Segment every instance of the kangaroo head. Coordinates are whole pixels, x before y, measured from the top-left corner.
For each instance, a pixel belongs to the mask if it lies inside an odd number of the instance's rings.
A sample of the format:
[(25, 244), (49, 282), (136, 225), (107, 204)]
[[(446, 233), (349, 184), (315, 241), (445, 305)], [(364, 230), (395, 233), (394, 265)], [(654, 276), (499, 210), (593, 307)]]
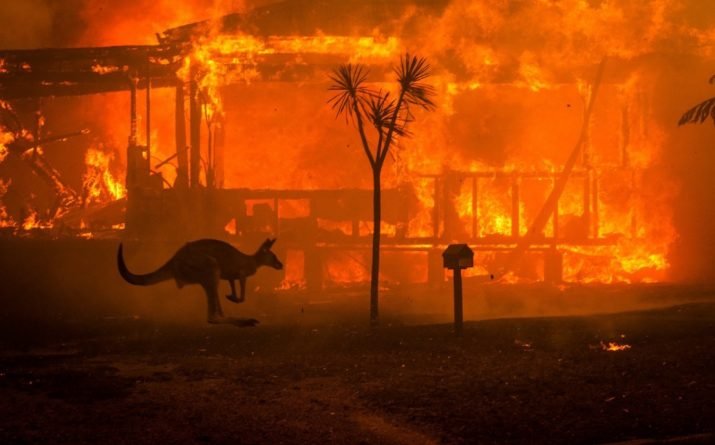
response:
[(266, 239), (254, 256), (255, 256), (258, 265), (268, 266), (278, 270), (282, 270), (283, 265), (277, 257), (271, 250), (272, 245), (275, 243), (276, 239)]

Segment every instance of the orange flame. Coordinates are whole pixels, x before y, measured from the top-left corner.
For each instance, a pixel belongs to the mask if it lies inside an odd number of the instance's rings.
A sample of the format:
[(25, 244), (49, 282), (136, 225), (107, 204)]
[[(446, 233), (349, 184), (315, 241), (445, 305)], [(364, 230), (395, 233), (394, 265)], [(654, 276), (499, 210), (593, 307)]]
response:
[(98, 148), (89, 148), (85, 155), (85, 165), (86, 169), (83, 179), (83, 188), (86, 194), (87, 203), (99, 203), (123, 198), (126, 194), (126, 190), (122, 182), (116, 179), (110, 171), (110, 164), (113, 158), (113, 154), (109, 154)]

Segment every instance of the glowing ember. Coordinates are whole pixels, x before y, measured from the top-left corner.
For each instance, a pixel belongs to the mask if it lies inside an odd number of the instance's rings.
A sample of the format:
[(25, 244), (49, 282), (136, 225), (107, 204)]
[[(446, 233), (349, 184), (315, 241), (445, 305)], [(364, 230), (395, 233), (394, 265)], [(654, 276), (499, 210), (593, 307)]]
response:
[(98, 64), (94, 64), (91, 68), (93, 72), (98, 74), (103, 75), (120, 71), (120, 67), (116, 66), (107, 66)]
[(631, 346), (627, 344), (621, 344), (614, 342), (608, 342), (607, 344), (602, 341), (600, 343), (602, 350), (607, 351), (613, 352), (618, 351), (622, 351), (626, 350), (631, 349)]

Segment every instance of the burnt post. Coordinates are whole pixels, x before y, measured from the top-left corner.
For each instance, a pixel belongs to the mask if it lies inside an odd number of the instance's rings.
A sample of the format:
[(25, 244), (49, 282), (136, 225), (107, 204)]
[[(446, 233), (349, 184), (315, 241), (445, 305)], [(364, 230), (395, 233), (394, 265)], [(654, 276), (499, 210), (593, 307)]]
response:
[(471, 248), (466, 244), (450, 244), (443, 253), (443, 260), (445, 268), (453, 270), (454, 280), (454, 323), (455, 333), (458, 337), (462, 335), (463, 319), (463, 302), (461, 270), (473, 267), (473, 258), (474, 254)]
[(177, 79), (176, 83), (175, 98), (175, 132), (176, 154), (178, 165), (176, 182), (175, 187), (182, 189), (188, 188), (189, 182), (188, 177), (189, 173), (186, 137), (185, 110), (185, 103), (184, 84), (182, 80)]
[(190, 187), (194, 189), (199, 188), (200, 184), (199, 179), (201, 167), (201, 106), (199, 94), (199, 88), (195, 71), (191, 71), (191, 80), (189, 84), (189, 123), (190, 145), (190, 176), (189, 174)]

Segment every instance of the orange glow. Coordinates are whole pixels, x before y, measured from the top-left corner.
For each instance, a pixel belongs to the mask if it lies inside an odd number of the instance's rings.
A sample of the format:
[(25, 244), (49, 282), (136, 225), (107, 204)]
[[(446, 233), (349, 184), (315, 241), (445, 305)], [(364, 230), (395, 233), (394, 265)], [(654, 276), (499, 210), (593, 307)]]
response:
[(278, 288), (280, 290), (292, 290), (305, 289), (306, 283), (304, 276), (305, 258), (303, 251), (291, 250), (286, 251), (285, 264), (285, 276)]
[[(416, 116), (411, 137), (399, 140), (384, 170), (384, 188), (404, 187), (414, 197), (406, 227), (392, 221), (382, 221), (382, 238), (392, 241), (401, 236), (438, 247), (453, 241), (475, 242), (495, 249), (478, 251), (475, 268), (465, 275), (486, 275), (517, 242), (511, 235), (525, 236), (578, 138), (593, 85), (593, 70), (605, 58), (612, 71), (600, 89), (578, 165), (558, 203), (558, 224), (553, 216), (532, 243), (534, 257), (551, 247), (563, 254), (563, 280), (578, 283), (654, 282), (669, 280), (671, 247), (678, 236), (672, 220), (677, 183), (662, 165), (668, 129), (660, 127), (650, 104), (658, 94), (651, 67), (641, 59), (686, 48), (702, 57), (714, 56), (713, 31), (689, 27), (673, 18), (679, 7), (676, 0), (622, 2), (536, 1), (511, 9), (503, 2), (453, 0), (435, 16), (411, 18), (410, 26), (354, 27), (342, 35), (330, 35), (317, 28), (305, 35), (250, 34), (248, 28), (229, 35), (210, 28), (187, 43), (178, 77), (185, 82), (196, 82), (202, 106), (202, 158), (207, 160), (206, 127), (222, 122), (226, 130), (224, 181), (225, 188), (316, 190), (372, 187), (366, 161), (351, 127), (345, 128), (326, 103), (327, 70), (340, 63), (364, 63), (371, 69), (370, 87), (386, 88), (393, 75), (389, 68), (404, 51), (419, 52), (434, 65), (429, 82), (436, 90), (437, 111)], [(130, 19), (114, 13), (108, 25), (94, 25), (81, 40), (85, 45), (156, 44), (153, 32), (234, 11), (204, 9), (198, 1), (175, 4), (162, 0), (146, 5), (146, 16)], [(87, 153), (83, 184), (89, 203), (105, 202), (125, 196), (122, 167), (124, 152), (113, 155), (93, 146)], [(276, 210), (272, 200), (248, 203), (247, 216), (254, 216), (254, 204), (267, 204), (282, 219), (311, 218), (322, 234), (369, 238), (373, 222), (312, 217), (308, 200), (280, 200)], [(173, 88), (152, 90), (152, 165), (174, 154)], [(128, 132), (126, 94), (104, 95), (94, 103), (107, 146), (125, 146)], [(365, 259), (355, 253), (355, 258), (337, 255), (328, 261), (326, 275), (337, 284), (368, 280)], [(124, 71), (125, 67), (95, 64), (91, 71), (102, 74)], [(14, 135), (0, 132), (0, 163)], [(84, 13), (92, 24), (104, 12), (90, 5)], [(293, 68), (311, 68), (306, 75), (282, 78), (282, 74)], [(258, 212), (264, 230), (272, 229), (265, 205)], [(233, 218), (224, 230), (239, 237), (242, 229)], [(529, 279), (512, 272), (499, 282), (521, 282)], [(146, 139), (141, 106), (138, 125), (140, 144)], [(289, 288), (300, 282), (296, 275), (280, 285)], [(161, 173), (172, 183), (171, 163)], [(451, 173), (460, 178), (443, 189)], [(520, 196), (517, 208), (511, 195), (518, 189)], [(8, 68), (0, 59), (0, 74)], [(524, 178), (525, 172), (543, 176)]]
[(331, 255), (326, 263), (325, 270), (326, 279), (330, 282), (339, 285), (345, 285), (355, 283), (363, 283), (369, 281), (369, 261), (362, 253), (353, 251), (347, 251), (345, 252), (337, 252)]

